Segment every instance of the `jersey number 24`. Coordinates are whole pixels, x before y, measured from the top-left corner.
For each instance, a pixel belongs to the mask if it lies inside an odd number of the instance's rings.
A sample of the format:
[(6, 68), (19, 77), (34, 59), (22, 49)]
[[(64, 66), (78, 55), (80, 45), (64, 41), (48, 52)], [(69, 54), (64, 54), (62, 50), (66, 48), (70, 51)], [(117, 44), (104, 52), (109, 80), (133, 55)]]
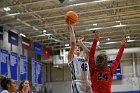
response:
[(104, 79), (107, 81), (108, 79), (108, 73), (102, 74), (104, 73), (98, 73), (98, 80), (100, 81)]

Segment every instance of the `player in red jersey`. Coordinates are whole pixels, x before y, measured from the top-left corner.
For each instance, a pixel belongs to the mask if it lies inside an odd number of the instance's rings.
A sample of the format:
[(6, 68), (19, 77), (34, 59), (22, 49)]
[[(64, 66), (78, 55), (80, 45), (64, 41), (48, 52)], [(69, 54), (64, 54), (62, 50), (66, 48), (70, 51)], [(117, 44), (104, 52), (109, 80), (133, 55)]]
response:
[(111, 93), (111, 86), (112, 82), (113, 74), (118, 66), (120, 62), (120, 60), (122, 56), (124, 49), (127, 39), (126, 37), (123, 38), (120, 44), (120, 48), (116, 57), (116, 58), (112, 64), (108, 67), (107, 64), (107, 55), (103, 54), (99, 54), (96, 59), (96, 62), (94, 62), (94, 58), (97, 42), (99, 41), (99, 37), (100, 35), (98, 31), (96, 31), (95, 34), (92, 46), (90, 51), (89, 62), (89, 66), (91, 79), (92, 85), (93, 93)]

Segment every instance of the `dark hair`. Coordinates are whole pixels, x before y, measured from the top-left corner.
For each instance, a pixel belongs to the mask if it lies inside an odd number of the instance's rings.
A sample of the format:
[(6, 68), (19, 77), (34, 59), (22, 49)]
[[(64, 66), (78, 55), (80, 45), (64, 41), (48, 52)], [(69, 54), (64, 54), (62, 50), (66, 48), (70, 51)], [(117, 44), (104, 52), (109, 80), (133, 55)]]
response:
[(20, 84), (18, 90), (19, 91), (23, 89), (23, 85), (26, 80), (23, 80)]
[(108, 58), (107, 60), (107, 55), (105, 54), (99, 54), (97, 57), (96, 62), (96, 66), (98, 67), (105, 68), (103, 67), (107, 66)]
[(1, 82), (3, 78), (4, 77), (6, 76), (0, 75), (0, 84), (1, 86)]
[(5, 90), (8, 90), (8, 88), (7, 84), (9, 84), (13, 81), (9, 78), (7, 78), (3, 76), (2, 75), (0, 79), (0, 83), (1, 87)]
[[(18, 89), (19, 93), (22, 93), (23, 85), (25, 81), (29, 81), (27, 80), (23, 80), (20, 84)], [(28, 93), (32, 93), (32, 91), (28, 90)]]

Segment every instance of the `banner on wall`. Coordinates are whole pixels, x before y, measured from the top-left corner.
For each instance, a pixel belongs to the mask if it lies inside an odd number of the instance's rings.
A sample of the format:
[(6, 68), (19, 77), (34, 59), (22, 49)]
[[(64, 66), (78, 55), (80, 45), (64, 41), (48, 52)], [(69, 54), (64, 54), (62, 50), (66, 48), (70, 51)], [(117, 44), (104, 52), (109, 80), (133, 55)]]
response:
[(38, 84), (42, 84), (42, 64), (39, 62), (37, 62), (36, 66), (37, 78), (37, 82)]
[(36, 84), (37, 83), (36, 70), (36, 63), (37, 63), (35, 59), (33, 57), (32, 62), (32, 84)]
[(14, 45), (18, 46), (18, 34), (11, 31), (8, 31), (8, 42)]
[[(2, 61), (1, 49), (0, 50), (0, 69), (1, 67), (1, 59)], [(1, 68), (0, 70), (0, 75), (1, 73)]]
[[(113, 74), (113, 80), (122, 80), (122, 70), (121, 63), (120, 63), (117, 68)], [(108, 66), (109, 66), (115, 61), (112, 60), (108, 62)]]
[(14, 80), (18, 80), (18, 54), (13, 52), (11, 52), (10, 59), (10, 66), (11, 78)]
[(32, 83), (35, 84), (42, 84), (42, 64), (33, 58), (32, 61)]
[(23, 81), (21, 80), (26, 80), (27, 78), (27, 60), (26, 56), (22, 55), (20, 55), (20, 80)]
[(22, 37), (22, 48), (28, 49), (29, 50), (31, 46), (30, 44), (30, 40), (27, 38), (22, 36), (21, 39)]
[(42, 47), (40, 43), (36, 42), (34, 42), (34, 53), (40, 55), (42, 55)]
[(43, 48), (43, 56), (46, 58), (50, 58), (50, 50), (48, 48), (44, 47)]
[[(122, 66), (121, 61), (117, 68), (113, 74), (113, 80), (122, 80)], [(112, 55), (108, 55), (108, 61), (109, 59), (108, 63), (108, 67), (109, 66), (113, 63), (115, 58), (116, 58), (116, 54), (110, 54)]]
[(8, 59), (9, 59), (8, 55), (9, 57), (8, 52), (9, 51), (1, 49), (0, 52), (0, 65), (1, 63), (0, 67), (0, 71), (2, 75), (8, 76)]
[(4, 27), (0, 26), (0, 40), (3, 40), (3, 28)]

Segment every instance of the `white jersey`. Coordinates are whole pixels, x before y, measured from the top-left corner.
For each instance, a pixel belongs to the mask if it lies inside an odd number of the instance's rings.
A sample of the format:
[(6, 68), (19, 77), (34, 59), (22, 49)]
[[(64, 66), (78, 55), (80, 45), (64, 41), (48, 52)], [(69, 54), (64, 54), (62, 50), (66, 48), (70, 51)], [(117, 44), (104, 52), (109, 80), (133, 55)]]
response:
[(10, 93), (6, 90), (2, 90), (4, 91), (1, 91), (1, 93)]
[(75, 55), (69, 63), (70, 68), (72, 77), (73, 82), (72, 80), (72, 85), (71, 89), (72, 91), (70, 92), (75, 93), (93, 93), (91, 86), (89, 71), (89, 67), (87, 62), (86, 61), (83, 57), (76, 56)]
[(87, 61), (82, 57), (81, 57), (74, 55), (74, 56), (70, 62), (69, 63), (70, 68), (72, 77), (72, 80), (90, 80), (89, 75), (90, 77), (89, 72), (89, 67)]

